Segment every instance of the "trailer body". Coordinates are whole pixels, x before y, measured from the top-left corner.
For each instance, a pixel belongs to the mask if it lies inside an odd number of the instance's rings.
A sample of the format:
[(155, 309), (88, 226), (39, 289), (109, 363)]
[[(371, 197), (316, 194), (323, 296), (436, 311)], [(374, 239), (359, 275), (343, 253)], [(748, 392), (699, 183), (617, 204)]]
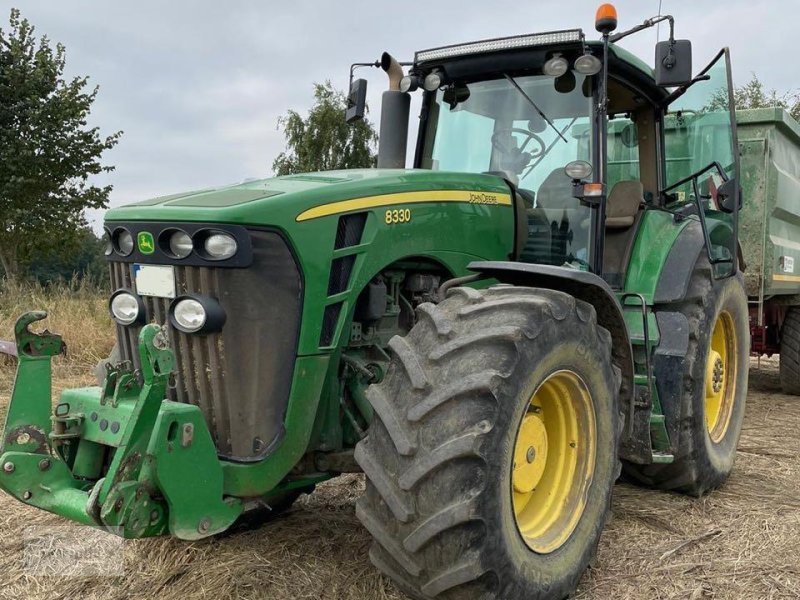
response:
[(742, 183), (744, 203), (740, 215), (739, 241), (745, 265), (744, 276), (751, 309), (751, 324), (753, 352), (770, 355), (780, 352), (781, 334), (786, 316), (792, 307), (800, 307), (800, 125), (781, 107), (737, 111)]

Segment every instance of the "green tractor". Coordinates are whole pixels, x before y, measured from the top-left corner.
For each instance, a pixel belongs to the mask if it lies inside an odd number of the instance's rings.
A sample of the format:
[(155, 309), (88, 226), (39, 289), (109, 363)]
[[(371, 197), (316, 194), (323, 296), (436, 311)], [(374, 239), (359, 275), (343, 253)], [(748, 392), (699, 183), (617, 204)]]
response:
[[(723, 483), (732, 469), (747, 391), (749, 328), (737, 233), (741, 198), (727, 49), (693, 78), (690, 42), (670, 37), (656, 47), (656, 70), (615, 44), (624, 36), (672, 17), (658, 17), (617, 35), (614, 8), (604, 4), (597, 15), (601, 41), (590, 41), (577, 29), (475, 42), (417, 52), (407, 71), (388, 54), (380, 62), (391, 82), (383, 97), (378, 169), (294, 175), (148, 200), (108, 211), (105, 225), (119, 357), (105, 365), (101, 386), (65, 390), (52, 409), (49, 361), (64, 349), (60, 336), (28, 329), (46, 313), (27, 313), (16, 324), (19, 367), (2, 439), (0, 486), (19, 501), (131, 539), (167, 534), (190, 541), (223, 532), (242, 519), (284, 511), (300, 494), (343, 472), (365, 472), (368, 486), (355, 511), (374, 539), (370, 560), (413, 598), (563, 598), (573, 591), (597, 548), (619, 472), (644, 485), (699, 495)], [(404, 170), (410, 99), (414, 92), (423, 96), (414, 168)], [(362, 116), (366, 81), (352, 84), (349, 118)]]

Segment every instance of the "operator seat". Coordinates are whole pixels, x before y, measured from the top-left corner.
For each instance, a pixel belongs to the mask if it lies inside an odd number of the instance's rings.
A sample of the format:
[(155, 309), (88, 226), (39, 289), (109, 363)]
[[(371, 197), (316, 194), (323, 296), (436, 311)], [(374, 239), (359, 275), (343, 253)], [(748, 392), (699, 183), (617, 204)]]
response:
[(569, 209), (576, 209), (580, 207), (580, 201), (573, 196), (572, 179), (566, 175), (563, 168), (557, 168), (550, 173), (542, 183), (537, 192), (537, 207), (547, 209), (554, 209), (558, 208)]
[(606, 232), (603, 266), (603, 277), (611, 287), (619, 289), (624, 286), (624, 277), (626, 272), (642, 213), (643, 195), (643, 186), (640, 181), (632, 180), (624, 180), (616, 183), (613, 187), (607, 201), (605, 226)]
[(576, 209), (580, 209), (580, 201), (572, 195), (572, 181), (565, 173), (563, 168), (556, 168), (546, 177), (535, 193), (536, 207), (527, 209), (528, 236), (520, 257), (523, 262), (556, 265), (561, 265), (566, 260), (573, 227), (576, 221)]

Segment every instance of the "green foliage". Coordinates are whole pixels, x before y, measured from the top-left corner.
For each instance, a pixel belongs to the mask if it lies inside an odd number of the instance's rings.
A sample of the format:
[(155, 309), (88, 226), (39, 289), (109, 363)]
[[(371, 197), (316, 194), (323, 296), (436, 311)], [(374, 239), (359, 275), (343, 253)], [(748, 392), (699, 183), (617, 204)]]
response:
[(105, 207), (112, 186), (99, 187), (91, 184), (90, 177), (114, 169), (100, 163), (100, 155), (117, 143), (121, 132), (102, 138), (97, 128), (88, 126), (87, 121), (98, 87), (87, 90), (88, 77), (64, 78), (65, 50), (61, 43), (52, 47), (46, 35), (36, 40), (34, 29), (27, 20), (21, 18), (18, 10), (12, 8), (8, 31), (0, 30), (0, 263), (9, 279), (18, 279), (22, 273), (22, 265), (31, 263), (42, 250), (65, 244), (79, 244), (85, 224), (84, 209)]
[(377, 135), (373, 126), (366, 118), (351, 125), (345, 122), (346, 98), (345, 94), (333, 88), (330, 82), (326, 80), (325, 84), (314, 83), (314, 95), (315, 101), (306, 118), (292, 110), (278, 120), (278, 128), (284, 131), (288, 147), (273, 161), (273, 169), (276, 175), (285, 175), (297, 173), (341, 169), (374, 167), (376, 163), (376, 150)]
[[(800, 91), (789, 91), (780, 93), (774, 89), (768, 91), (754, 73), (751, 79), (746, 85), (734, 87), (734, 101), (736, 109), (749, 109), (778, 107), (786, 109), (794, 119), (800, 121)], [(708, 108), (712, 110), (727, 109), (728, 105), (727, 89), (720, 89), (713, 97)]]
[(44, 285), (77, 280), (87, 280), (95, 285), (102, 286), (106, 284), (108, 279), (108, 266), (103, 254), (103, 243), (89, 227), (82, 227), (74, 237), (66, 244), (39, 249), (36, 254), (23, 261), (21, 267), (30, 279)]

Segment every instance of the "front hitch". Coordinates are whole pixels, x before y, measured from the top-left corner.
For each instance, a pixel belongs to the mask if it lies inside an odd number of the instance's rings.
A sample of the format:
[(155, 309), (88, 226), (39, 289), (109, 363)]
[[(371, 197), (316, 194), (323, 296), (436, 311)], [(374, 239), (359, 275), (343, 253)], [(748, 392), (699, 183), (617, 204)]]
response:
[(66, 353), (66, 347), (60, 335), (54, 334), (46, 330), (38, 334), (29, 330), (33, 323), (45, 319), (48, 314), (44, 311), (34, 311), (23, 314), (15, 323), (15, 338), (17, 350), (18, 364), (11, 400), (8, 407), (0, 453), (10, 450), (48, 455), (51, 451), (47, 435), (50, 428), (51, 400), (51, 358), (56, 355)]
[(29, 325), (46, 317), (46, 312), (30, 312), (19, 318), (15, 329), (19, 363), (0, 450), (0, 487), (20, 501), (84, 524), (100, 526), (129, 539), (170, 533), (184, 539), (198, 539), (227, 529), (243, 510), (241, 500), (222, 496), (223, 474), (213, 441), (199, 407), (164, 400), (174, 360), (165, 328), (154, 324), (144, 326), (139, 335), (140, 369), (134, 371), (128, 361), (108, 368), (103, 386), (65, 390), (51, 414), (51, 358), (66, 349), (60, 337), (46, 331), (38, 335), (30, 331)]

